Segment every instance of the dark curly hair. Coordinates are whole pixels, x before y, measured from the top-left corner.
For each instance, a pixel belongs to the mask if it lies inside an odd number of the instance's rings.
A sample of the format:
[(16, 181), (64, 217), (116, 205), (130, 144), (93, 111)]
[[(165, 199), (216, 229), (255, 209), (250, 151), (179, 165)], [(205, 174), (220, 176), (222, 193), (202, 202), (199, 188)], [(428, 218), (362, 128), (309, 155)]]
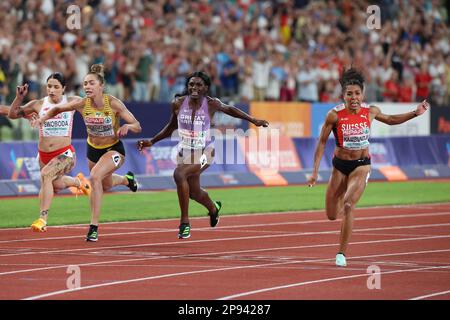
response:
[(362, 72), (352, 67), (351, 68), (344, 70), (344, 71), (341, 77), (340, 82), (342, 89), (342, 91), (345, 91), (346, 87), (350, 85), (357, 85), (362, 89), (360, 90), (364, 90), (364, 84), (365, 80), (363, 75)]

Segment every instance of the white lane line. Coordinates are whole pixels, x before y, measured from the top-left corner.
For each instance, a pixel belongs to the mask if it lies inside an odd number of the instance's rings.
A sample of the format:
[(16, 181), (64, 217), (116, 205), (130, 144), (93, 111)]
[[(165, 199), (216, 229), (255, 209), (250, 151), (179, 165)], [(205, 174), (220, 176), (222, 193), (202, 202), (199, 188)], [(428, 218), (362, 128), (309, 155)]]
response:
[(448, 291), (444, 291), (431, 294), (420, 296), (408, 299), (411, 300), (421, 300), (425, 299), (442, 295), (450, 294), (450, 290), (446, 290)]
[[(291, 264), (301, 263), (331, 261), (335, 258), (330, 259), (315, 259), (299, 261), (292, 261), (263, 264), (258, 264), (243, 266), (228, 267), (184, 272), (166, 274), (157, 276), (153, 276), (117, 281), (110, 282), (93, 285), (71, 289), (67, 289), (45, 293), (46, 294), (37, 295), (25, 298), (22, 300), (35, 300), (68, 293), (84, 290), (88, 290), (103, 287), (125, 284), (172, 277), (196, 274), (214, 272), (235, 270), (253, 268), (258, 268)], [(436, 252), (433, 250), (429, 251), (405, 252), (386, 254), (362, 256), (353, 257), (352, 259), (370, 258), (390, 256), (407, 255), (429, 253)], [(450, 268), (450, 266), (440, 266), (427, 267), (407, 270), (398, 270), (394, 272), (407, 272), (427, 270), (441, 268)], [(369, 274), (365, 273), (357, 276), (366, 276)], [(351, 278), (356, 276), (347, 276)], [(450, 251), (450, 249), (448, 249), (444, 251)], [(444, 250), (439, 250), (437, 251), (441, 252)], [(338, 279), (343, 279), (343, 276)]]
[[(23, 252), (7, 254), (1, 254), (0, 257), (22, 256), (38, 254), (46, 254), (70, 252), (71, 253), (90, 250), (102, 250), (109, 249), (128, 248), (147, 247), (165, 245), (178, 244), (176, 245), (218, 241), (229, 241), (244, 240), (261, 239), (287, 237), (308, 236), (316, 235), (337, 234), (341, 231), (335, 230), (333, 231), (309, 232), (298, 232), (282, 234), (266, 235), (250, 236), (240, 237), (222, 238), (199, 240), (181, 241), (171, 242), (138, 244), (136, 245), (127, 245), (103, 247), (95, 247), (63, 249), (54, 250), (38, 251)], [(446, 226), (450, 226), (450, 222), (446, 224), (437, 224), (415, 225), (377, 228), (355, 229), (354, 232), (369, 231), (412, 229), (441, 227)], [(438, 235), (440, 236), (422, 237), (420, 239), (429, 239), (446, 238), (450, 237), (449, 235)]]
[[(253, 228), (271, 226), (296, 225), (300, 225), (316, 223), (325, 223), (334, 224), (336, 221), (322, 220), (309, 220), (307, 221), (284, 222), (261, 224), (249, 224), (245, 225), (223, 226), (218, 227), (212, 230), (238, 229), (243, 228)], [(422, 217), (441, 216), (450, 215), (450, 212), (442, 212), (440, 213), (421, 213), (417, 214), (395, 215), (381, 216), (367, 217), (355, 218), (356, 221), (378, 220), (385, 219), (411, 218)], [(43, 241), (52, 240), (78, 239), (82, 237), (78, 235), (76, 236), (55, 237), (39, 238), (33, 238), (9, 240), (0, 241), (0, 244), (6, 243)], [(122, 235), (145, 234), (172, 232), (177, 231), (177, 229), (166, 229), (160, 228), (161, 230), (142, 231), (138, 232), (106, 233), (100, 235), (104, 237)], [(195, 231), (212, 231), (210, 227), (196, 228)]]
[[(335, 247), (337, 243), (333, 243), (329, 244), (309, 245), (299, 246), (277, 247), (259, 249), (221, 252), (216, 252), (182, 255), (173, 255), (155, 256), (143, 258), (126, 259), (79, 264), (77, 263), (73, 263), (52, 267), (36, 268), (20, 270), (16, 270), (0, 273), (0, 276), (29, 272), (44, 271), (52, 269), (66, 268), (70, 265), (75, 264), (81, 266), (91, 266), (102, 265), (112, 263), (130, 262), (170, 258), (174, 258), (197, 257), (215, 255), (234, 254), (251, 253), (272, 251), (291, 250), (306, 249), (328, 247)], [(351, 243), (352, 246), (357, 245), (362, 245), (382, 243), (405, 241), (415, 241), (435, 239), (436, 235), (432, 237), (404, 238), (397, 239), (379, 240), (355, 242)], [(433, 252), (446, 252), (449, 250), (437, 250)], [(438, 238), (450, 238), (450, 236), (438, 236)], [(216, 239), (208, 241), (221, 241), (221, 239)], [(161, 243), (157, 243), (156, 245), (161, 245)]]
[[(318, 280), (295, 283), (280, 286), (276, 286), (262, 289), (245, 292), (240, 293), (219, 298), (216, 300), (229, 300), (257, 294), (267, 292), (302, 286), (313, 284), (336, 281), (344, 280), (361, 277), (368, 277), (367, 271), (366, 273), (354, 275), (338, 277), (320, 279)], [(439, 269), (449, 269), (450, 266), (435, 266), (431, 267), (426, 267), (413, 269), (389, 271), (380, 273), (381, 276), (389, 274), (403, 273), (410, 272), (416, 272), (428, 270)]]

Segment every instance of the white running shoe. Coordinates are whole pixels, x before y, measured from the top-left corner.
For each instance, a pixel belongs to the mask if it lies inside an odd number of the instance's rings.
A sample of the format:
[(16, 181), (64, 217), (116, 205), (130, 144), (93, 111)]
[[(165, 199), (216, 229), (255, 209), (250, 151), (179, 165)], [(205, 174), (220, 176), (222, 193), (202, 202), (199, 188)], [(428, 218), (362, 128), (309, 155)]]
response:
[(336, 256), (336, 266), (344, 267), (347, 266), (345, 255), (341, 253), (338, 253)]

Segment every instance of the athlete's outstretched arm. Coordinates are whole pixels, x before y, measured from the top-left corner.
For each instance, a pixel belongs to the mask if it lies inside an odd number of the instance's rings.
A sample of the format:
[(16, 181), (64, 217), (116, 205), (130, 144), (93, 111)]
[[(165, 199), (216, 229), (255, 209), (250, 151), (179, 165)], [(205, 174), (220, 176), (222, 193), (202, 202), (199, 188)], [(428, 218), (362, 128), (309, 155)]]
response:
[(0, 115), (7, 116), (8, 116), (10, 108), (9, 107), (4, 105), (0, 105)]
[(252, 117), (248, 114), (241, 110), (233, 106), (225, 104), (222, 102), (217, 98), (213, 99), (212, 104), (218, 112), (219, 111), (220, 111), (233, 117), (238, 118), (249, 121), (250, 122), (259, 127), (259, 126), (268, 127), (269, 123), (268, 121), (264, 120), (257, 119)]
[(116, 111), (117, 109), (120, 116), (126, 123), (124, 124), (119, 128), (117, 133), (119, 137), (123, 137), (127, 135), (128, 131), (133, 131), (131, 132), (138, 133), (142, 131), (142, 130), (141, 126), (139, 122), (135, 117), (126, 107), (123, 103), (123, 102), (116, 98), (111, 96), (111, 102), (112, 106)]
[(375, 106), (370, 106), (370, 112), (373, 118), (386, 124), (391, 125), (395, 125), (403, 123), (416, 117), (424, 113), (430, 106), (428, 102), (425, 100), (420, 103), (414, 111), (406, 113), (393, 115), (389, 115), (383, 114), (379, 108)]
[(85, 102), (86, 101), (82, 98), (76, 98), (71, 101), (66, 103), (59, 106), (56, 106), (51, 109), (43, 116), (33, 121), (32, 124), (33, 127), (38, 128), (46, 121), (50, 119), (63, 112), (71, 111), (80, 110), (80, 108), (84, 106)]
[(139, 140), (137, 143), (137, 147), (139, 151), (147, 147), (150, 147), (159, 141), (164, 139), (172, 135), (172, 134), (178, 127), (177, 115), (175, 111), (177, 107), (176, 108), (176, 103), (174, 100), (171, 105), (172, 112), (171, 113), (170, 119), (169, 121), (163, 129), (152, 138), (147, 140)]
[(331, 132), (333, 128), (337, 121), (338, 117), (336, 111), (330, 110), (327, 114), (325, 121), (322, 127), (318, 142), (316, 148), (314, 156), (314, 161), (313, 170), (312, 174), (308, 180), (308, 184), (310, 187), (314, 186), (317, 180), (320, 163), (325, 149), (326, 143)]
[(17, 86), (16, 91), (16, 96), (12, 103), (7, 115), (11, 119), (16, 119), (29, 116), (34, 113), (37, 114), (37, 110), (34, 108), (39, 100), (33, 100), (29, 102), (25, 105), (21, 107), (24, 98), (28, 92), (28, 84), (26, 84), (21, 86)]

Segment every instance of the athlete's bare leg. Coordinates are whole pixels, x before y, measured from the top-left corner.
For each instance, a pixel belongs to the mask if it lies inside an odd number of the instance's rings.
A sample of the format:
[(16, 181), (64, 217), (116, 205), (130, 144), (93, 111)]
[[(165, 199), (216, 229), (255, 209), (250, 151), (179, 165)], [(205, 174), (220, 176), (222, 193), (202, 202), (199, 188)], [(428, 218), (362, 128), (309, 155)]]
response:
[[(106, 182), (107, 186), (112, 185), (112, 183), (108, 179), (112, 180), (112, 176), (113, 172), (120, 168), (124, 161), (124, 157), (116, 151), (109, 151), (102, 156), (97, 163), (89, 161), (91, 190), (90, 204), (91, 208), (91, 225), (98, 225), (102, 200), (103, 192), (104, 192), (103, 185), (103, 180), (107, 177)], [(113, 157), (119, 154), (120, 161), (116, 163), (113, 161)]]
[(339, 239), (340, 245), (339, 252), (345, 254), (352, 233), (354, 217), (354, 210), (357, 203), (361, 197), (365, 189), (370, 171), (370, 165), (366, 165), (358, 167), (348, 176), (347, 189), (344, 198), (343, 218), (341, 226), (340, 241)]
[(55, 191), (61, 190), (57, 187), (63, 186), (60, 182), (61, 176), (65, 173), (69, 172), (73, 167), (75, 163), (75, 158), (64, 156), (66, 155), (59, 155), (51, 160), (46, 166), (41, 163), (42, 167), (41, 172), (41, 186), (39, 194), (40, 206), (40, 215), (43, 220), (47, 221), (48, 211), (51, 205), (54, 195)]
[[(201, 204), (207, 209), (209, 213), (213, 213), (217, 210), (213, 202), (206, 191), (200, 187), (200, 172), (199, 174), (195, 174), (191, 176), (188, 178), (189, 192), (189, 197), (195, 201)], [(209, 166), (207, 165), (201, 170), (203, 171)]]
[(199, 175), (201, 171), (201, 166), (198, 164), (179, 164), (174, 172), (174, 179), (177, 186), (177, 191), (179, 202), (181, 212), (180, 223), (189, 223), (189, 214), (188, 214), (190, 194), (190, 188), (188, 180), (189, 177), (195, 175)]
[(53, 185), (55, 192), (56, 193), (61, 190), (71, 187), (75, 187), (79, 188), (80, 186), (80, 181), (78, 178), (64, 175), (65, 176), (60, 177), (53, 181)]
[(347, 183), (348, 177), (335, 168), (333, 167), (331, 176), (327, 187), (325, 204), (326, 208), (326, 213), (329, 220), (336, 220), (339, 215), (343, 213), (344, 203), (344, 196), (347, 189)]

